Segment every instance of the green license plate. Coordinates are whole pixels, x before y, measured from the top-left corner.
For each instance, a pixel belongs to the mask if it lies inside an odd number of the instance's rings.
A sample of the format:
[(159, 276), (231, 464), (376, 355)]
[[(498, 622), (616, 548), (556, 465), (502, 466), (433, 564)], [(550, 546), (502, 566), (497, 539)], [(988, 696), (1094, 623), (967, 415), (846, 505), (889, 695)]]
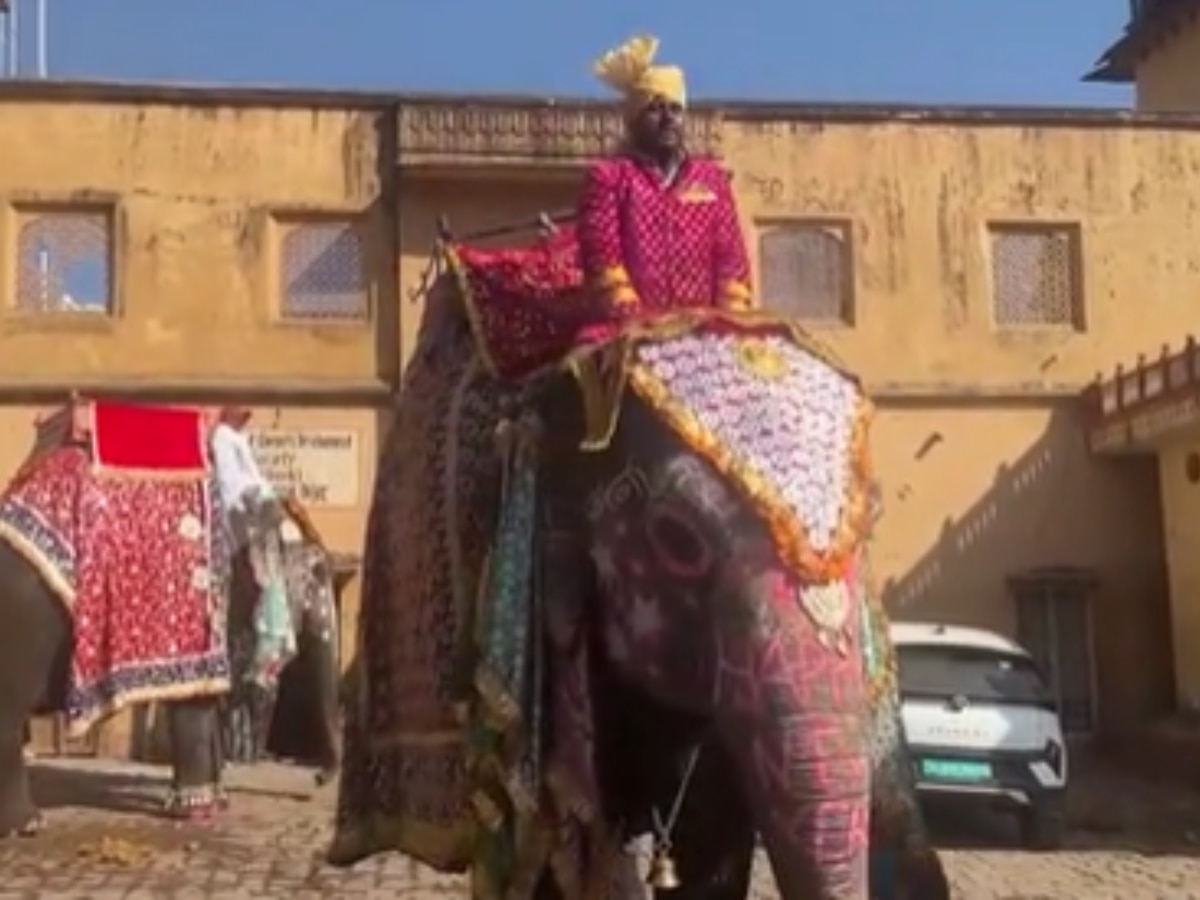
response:
[(983, 762), (929, 759), (923, 759), (920, 764), (922, 775), (931, 778), (953, 781), (970, 782), (986, 781), (992, 778), (992, 767), (989, 763)]

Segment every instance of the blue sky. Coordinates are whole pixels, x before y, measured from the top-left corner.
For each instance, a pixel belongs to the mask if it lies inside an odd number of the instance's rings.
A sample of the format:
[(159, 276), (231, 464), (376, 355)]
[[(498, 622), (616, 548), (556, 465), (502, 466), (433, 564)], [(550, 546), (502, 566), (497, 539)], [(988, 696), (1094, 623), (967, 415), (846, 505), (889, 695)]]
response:
[[(594, 94), (600, 91), (589, 76), (589, 62), (599, 51), (642, 29), (663, 39), (662, 59), (687, 67), (693, 96), (826, 101), (890, 101), (1048, 105), (1128, 105), (1130, 93), (1120, 88), (1080, 84), (1079, 77), (1120, 31), (1129, 9), (1126, 0), (886, 0), (724, 0), (609, 0), (587, 3), (570, 0), (346, 0), (322, 4), (316, 0), (49, 0), (49, 64), (53, 78), (253, 84), (418, 91)], [(14, 0), (22, 9), (25, 65), (33, 66), (32, 20), (35, 0)]]

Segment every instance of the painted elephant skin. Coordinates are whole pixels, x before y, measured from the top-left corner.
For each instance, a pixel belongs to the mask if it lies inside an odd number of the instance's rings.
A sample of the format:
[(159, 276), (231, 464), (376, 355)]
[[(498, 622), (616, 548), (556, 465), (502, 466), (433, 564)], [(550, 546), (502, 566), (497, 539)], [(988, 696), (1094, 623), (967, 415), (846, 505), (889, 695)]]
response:
[[(927, 843), (909, 783), (895, 703), (867, 716), (871, 699), (859, 650), (840, 652), (826, 645), (799, 601), (800, 584), (779, 561), (764, 521), (720, 474), (664, 427), (660, 418), (627, 392), (616, 434), (607, 452), (582, 455), (571, 450), (581, 432), (576, 403), (554, 393), (540, 405), (554, 443), (543, 450), (544, 576), (551, 664), (578, 656), (578, 644), (596, 634), (594, 667), (608, 674), (592, 685), (595, 707), (599, 775), (609, 816), (625, 820), (633, 833), (648, 831), (656, 809), (663, 817), (679, 797), (688, 758), (700, 747), (671, 839), (685, 896), (745, 897), (756, 830), (761, 834), (784, 898), (867, 898), (869, 836), (888, 839), (896, 884), (876, 886), (870, 896), (936, 900), (949, 896), (943, 872)], [(567, 662), (557, 677), (573, 677)]]
[[(714, 739), (706, 716), (681, 711), (655, 701), (602, 661), (593, 684), (594, 710), (603, 789), (610, 815), (625, 822), (627, 837), (652, 832), (649, 809), (667, 810), (681, 800), (679, 815), (672, 835), (673, 855), (684, 888), (659, 894), (663, 897), (742, 898), (748, 896), (755, 839), (754, 815), (733, 773), (733, 760), (719, 739)], [(916, 796), (910, 756), (905, 742), (895, 678), (895, 659), (878, 596), (871, 596), (868, 625), (881, 668), (867, 672), (871, 689), (871, 718), (868, 723), (871, 776), (870, 848), (870, 900), (950, 900), (950, 884), (929, 836)], [(690, 753), (697, 753), (694, 772), (685, 791), (680, 795), (680, 775)], [(637, 880), (636, 872), (625, 872), (616, 877)]]

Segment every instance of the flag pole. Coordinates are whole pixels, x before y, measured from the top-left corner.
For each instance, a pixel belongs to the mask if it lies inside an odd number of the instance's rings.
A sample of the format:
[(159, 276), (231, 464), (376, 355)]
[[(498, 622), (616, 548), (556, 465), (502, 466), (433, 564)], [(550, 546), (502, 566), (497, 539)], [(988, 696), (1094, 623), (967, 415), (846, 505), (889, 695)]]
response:
[(9, 4), (7, 12), (8, 66), (8, 76), (16, 79), (20, 73), (19, 54), (20, 48), (19, 44), (18, 7), (17, 0), (13, 0)]
[(41, 79), (47, 78), (48, 70), (48, 40), (47, 19), (48, 15), (47, 0), (37, 0), (36, 15), (37, 77)]

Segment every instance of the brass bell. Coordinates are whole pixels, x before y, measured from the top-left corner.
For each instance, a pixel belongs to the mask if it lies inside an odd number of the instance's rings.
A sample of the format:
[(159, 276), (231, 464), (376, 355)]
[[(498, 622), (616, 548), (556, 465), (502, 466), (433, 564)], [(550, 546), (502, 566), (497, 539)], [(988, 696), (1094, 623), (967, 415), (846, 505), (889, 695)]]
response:
[(670, 848), (666, 846), (657, 846), (654, 851), (646, 878), (646, 882), (652, 889), (666, 891), (675, 890), (681, 887), (681, 882), (677, 873), (675, 863), (670, 854)]

